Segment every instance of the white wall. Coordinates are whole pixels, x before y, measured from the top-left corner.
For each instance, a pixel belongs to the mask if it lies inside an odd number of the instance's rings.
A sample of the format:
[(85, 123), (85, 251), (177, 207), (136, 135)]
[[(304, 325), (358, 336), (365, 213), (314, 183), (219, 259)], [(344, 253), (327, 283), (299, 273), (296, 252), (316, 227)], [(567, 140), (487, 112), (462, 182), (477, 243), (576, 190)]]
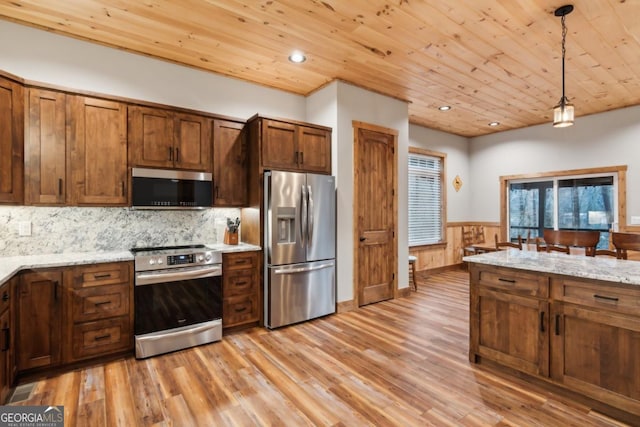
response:
[(305, 97), (226, 77), (79, 40), (0, 20), (0, 69), (29, 80), (57, 85), (72, 89), (84, 90), (187, 108), (240, 118), (247, 119), (257, 113), (305, 121)]
[[(447, 154), (445, 162), (446, 174), (445, 178), (447, 215), (446, 222), (452, 222), (469, 221), (470, 207), (469, 203), (471, 191), (469, 165), (469, 139), (467, 138), (415, 125), (409, 125), (409, 145), (415, 147), (441, 152)], [(453, 180), (458, 174), (463, 182), (460, 191), (456, 192), (452, 184)]]
[(578, 118), (573, 126), (559, 129), (553, 128), (550, 123), (517, 130), (503, 132), (470, 139), (470, 208), (467, 220), (498, 222), (500, 218), (499, 176), (623, 165), (628, 165), (627, 180), (627, 220), (632, 215), (640, 215), (640, 106), (636, 106)]
[(409, 132), (408, 119), (408, 105), (404, 102), (385, 96), (364, 90), (360, 88), (337, 80), (311, 95), (308, 101), (307, 120), (333, 127), (333, 169), (337, 184), (337, 277), (338, 287), (337, 298), (338, 302), (346, 301), (354, 299), (353, 238), (353, 199), (354, 169), (353, 149), (354, 139), (352, 121), (360, 121), (388, 128), (398, 130), (398, 247), (397, 251), (398, 261), (398, 287), (403, 288), (408, 287), (408, 263), (401, 261), (408, 258), (407, 213), (403, 207), (407, 205), (407, 156)]

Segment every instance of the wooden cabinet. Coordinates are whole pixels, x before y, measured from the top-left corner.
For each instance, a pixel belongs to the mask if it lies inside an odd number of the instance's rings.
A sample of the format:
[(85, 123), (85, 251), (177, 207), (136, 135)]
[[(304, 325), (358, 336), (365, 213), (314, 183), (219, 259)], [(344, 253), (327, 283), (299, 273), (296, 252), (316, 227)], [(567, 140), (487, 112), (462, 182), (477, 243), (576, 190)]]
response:
[(604, 398), (615, 406), (634, 414), (640, 415), (640, 330), (640, 289), (633, 289), (567, 280), (555, 280), (552, 284), (554, 302), (552, 311), (553, 325), (551, 338), (552, 370), (551, 375), (554, 380), (594, 399)]
[(15, 280), (13, 279), (0, 286), (0, 404), (5, 402), (11, 389), (15, 377), (14, 342), (15, 335), (14, 331), (12, 303), (15, 287)]
[(471, 321), (477, 326), (471, 336), (471, 348), (472, 360), (478, 357), (486, 357), (519, 370), (537, 375), (548, 376), (549, 370), (549, 327), (548, 279), (543, 276), (497, 268), (473, 268), (472, 273), (472, 281), (478, 285), (471, 292)]
[(65, 205), (67, 200), (67, 156), (66, 133), (66, 97), (65, 93), (35, 88), (28, 88), (28, 125), (26, 129), (25, 148), (25, 203), (33, 205)]
[(260, 319), (260, 313), (259, 256), (260, 252), (252, 251), (251, 252), (223, 253), (223, 327), (228, 328), (243, 325), (256, 325)]
[(26, 203), (36, 205), (127, 205), (127, 171), (126, 108), (122, 103), (81, 96), (67, 95), (63, 93), (36, 88), (28, 88), (28, 124), (25, 148)]
[(258, 141), (260, 156), (260, 166), (264, 169), (285, 170), (331, 174), (331, 130), (324, 127), (287, 122), (265, 118), (258, 117), (253, 119), (258, 121)]
[(636, 420), (640, 416), (640, 288), (636, 286), (539, 273), (472, 263), (470, 267), (470, 360), (475, 363), (486, 359), (529, 374), (592, 399), (603, 410), (610, 406), (624, 411)]
[(131, 280), (131, 263), (109, 263), (89, 266), (78, 266), (68, 271), (65, 277), (65, 285), (68, 297), (66, 305), (65, 341), (64, 362), (69, 363), (98, 356), (127, 351), (133, 349), (133, 302)]
[(135, 167), (171, 168), (211, 172), (212, 168), (211, 153), (211, 119), (207, 117), (154, 108), (138, 106), (128, 106), (128, 121), (129, 165)]
[(24, 180), (23, 167), (24, 139), (24, 103), (23, 86), (12, 80), (0, 76), (0, 203), (20, 204), (24, 201), (23, 184)]
[(34, 270), (20, 274), (19, 278), (16, 352), (17, 368), (20, 372), (54, 367), (92, 358), (131, 351), (133, 347), (133, 307), (132, 262), (117, 262), (48, 270)]
[(246, 135), (243, 129), (245, 124), (215, 119), (213, 123), (213, 179), (214, 189), (213, 202), (214, 206), (244, 206), (247, 202), (248, 152)]
[(127, 206), (128, 185), (127, 164), (127, 109), (123, 103), (81, 96), (67, 95), (68, 134), (67, 139), (70, 155), (70, 192), (72, 205)]
[(18, 294), (17, 357), (17, 366), (19, 372), (36, 368), (51, 367), (58, 365), (61, 361), (62, 287), (62, 270), (43, 270), (23, 273), (20, 278)]

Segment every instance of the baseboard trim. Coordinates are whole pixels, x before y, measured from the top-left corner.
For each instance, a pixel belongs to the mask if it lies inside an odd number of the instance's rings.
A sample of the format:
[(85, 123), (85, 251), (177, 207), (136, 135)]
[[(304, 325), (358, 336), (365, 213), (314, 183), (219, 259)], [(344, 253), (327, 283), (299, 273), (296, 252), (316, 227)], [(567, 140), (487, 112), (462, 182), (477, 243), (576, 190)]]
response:
[(355, 301), (353, 300), (348, 300), (346, 301), (342, 301), (337, 303), (337, 313), (342, 313), (352, 311), (355, 309)]
[(429, 269), (425, 269), (417, 271), (417, 273), (437, 274), (438, 273), (455, 270), (466, 270), (466, 268), (465, 263), (458, 263), (460, 264), (455, 264), (439, 267)]

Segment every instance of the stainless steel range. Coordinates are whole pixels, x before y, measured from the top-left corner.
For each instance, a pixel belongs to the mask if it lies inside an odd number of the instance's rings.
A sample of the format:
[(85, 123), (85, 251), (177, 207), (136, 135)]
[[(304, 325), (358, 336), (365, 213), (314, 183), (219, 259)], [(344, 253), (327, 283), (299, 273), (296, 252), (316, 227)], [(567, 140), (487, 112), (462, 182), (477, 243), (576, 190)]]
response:
[(135, 272), (135, 344), (136, 358), (143, 358), (220, 340), (222, 335), (222, 253), (208, 249), (203, 245), (187, 246), (143, 248), (133, 248)]

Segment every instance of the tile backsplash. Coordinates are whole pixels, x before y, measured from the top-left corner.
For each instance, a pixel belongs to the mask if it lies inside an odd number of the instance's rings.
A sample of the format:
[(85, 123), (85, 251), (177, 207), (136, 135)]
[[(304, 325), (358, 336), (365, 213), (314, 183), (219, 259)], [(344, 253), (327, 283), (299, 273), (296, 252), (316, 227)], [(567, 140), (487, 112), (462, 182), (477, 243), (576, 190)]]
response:
[[(153, 210), (133, 210), (128, 208), (56, 207), (9, 206), (0, 208), (0, 256), (29, 255), (57, 253), (114, 251), (125, 250), (135, 247), (159, 246), (222, 242), (226, 217), (235, 218), (240, 216), (240, 210), (233, 208), (216, 208), (200, 210), (157, 211)], [(30, 232), (30, 236), (20, 236), (21, 227), (24, 234)]]

